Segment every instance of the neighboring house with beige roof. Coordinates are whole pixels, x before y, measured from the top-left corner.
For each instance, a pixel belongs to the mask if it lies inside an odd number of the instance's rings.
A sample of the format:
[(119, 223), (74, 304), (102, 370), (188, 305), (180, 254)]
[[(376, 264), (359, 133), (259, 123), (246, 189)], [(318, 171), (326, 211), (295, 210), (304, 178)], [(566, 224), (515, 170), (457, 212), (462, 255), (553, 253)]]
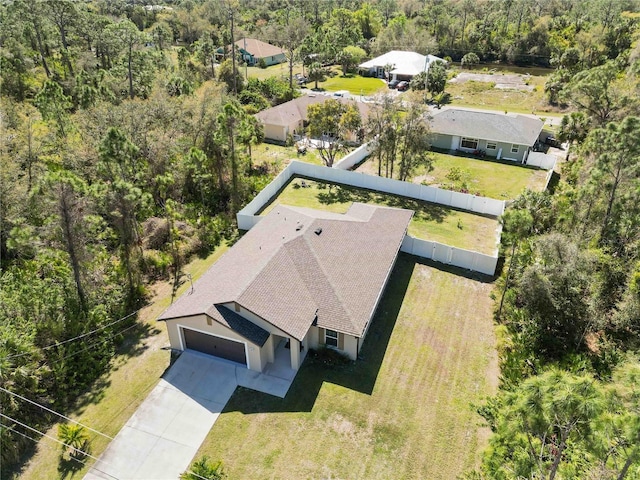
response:
[[(248, 65), (253, 66), (257, 64), (262, 59), (267, 67), (268, 66), (286, 62), (286, 55), (284, 50), (274, 45), (252, 38), (243, 38), (235, 42), (236, 49)], [(226, 48), (227, 54), (231, 52), (232, 47), (229, 44)], [(221, 48), (217, 50), (220, 54), (224, 53)]]
[(278, 206), (249, 231), (194, 284), (192, 290), (184, 294), (159, 317), (167, 326), (171, 347), (177, 350), (192, 349), (245, 365), (251, 370), (263, 371), (268, 363), (274, 363), (277, 346), (286, 341), (292, 369), (298, 370), (309, 349), (325, 346), (339, 350), (352, 359), (356, 359), (395, 262), (413, 212), (408, 210), (354, 203), (345, 215), (303, 208)]
[(525, 163), (529, 154), (540, 137), (544, 124), (541, 120), (524, 115), (506, 114), (495, 112), (485, 112), (451, 108), (437, 111), (431, 115), (431, 128), (432, 136), (431, 143), (433, 147), (455, 151), (459, 150), (470, 152), (481, 150), (488, 156)]
[[(258, 112), (255, 116), (264, 127), (264, 134), (266, 139), (276, 142), (286, 143), (288, 136), (303, 135), (307, 122), (307, 110), (309, 105), (313, 104), (322, 103), (333, 97), (329, 97), (324, 95), (303, 95), (297, 98), (274, 107)], [(369, 111), (369, 105), (362, 102), (357, 102), (343, 98), (339, 97), (333, 99), (346, 103), (356, 104), (364, 123)]]

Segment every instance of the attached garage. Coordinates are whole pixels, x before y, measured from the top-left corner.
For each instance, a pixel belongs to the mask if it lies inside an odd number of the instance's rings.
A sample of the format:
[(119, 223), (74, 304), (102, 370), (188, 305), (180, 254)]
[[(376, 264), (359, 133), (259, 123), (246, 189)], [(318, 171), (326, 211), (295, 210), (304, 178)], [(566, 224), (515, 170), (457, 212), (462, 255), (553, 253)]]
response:
[(190, 349), (245, 365), (247, 365), (247, 361), (245, 348), (245, 344), (240, 342), (186, 328), (181, 328), (184, 340), (185, 349)]

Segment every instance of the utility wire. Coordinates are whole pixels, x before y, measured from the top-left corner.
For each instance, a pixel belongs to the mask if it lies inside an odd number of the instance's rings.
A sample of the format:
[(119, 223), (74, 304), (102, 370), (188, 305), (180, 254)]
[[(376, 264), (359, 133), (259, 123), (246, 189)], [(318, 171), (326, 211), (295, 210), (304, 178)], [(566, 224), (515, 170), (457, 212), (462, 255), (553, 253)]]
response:
[[(9, 426), (0, 423), (0, 427), (11, 431), (19, 435), (32, 441), (37, 444), (40, 441), (15, 429)], [(116, 480), (120, 480), (118, 478), (102, 470), (101, 470), (94, 466), (91, 467), (91, 468), (112, 478)], [(86, 461), (71, 456), (70, 458), (75, 461), (83, 464), (84, 465), (88, 465)], [(55, 440), (59, 443), (63, 443), (58, 440)], [(86, 455), (83, 451), (82, 453)], [(79, 451), (81, 450), (75, 449)]]
[[(50, 436), (18, 421), (0, 413), (0, 416), (4, 417), (47, 438), (55, 441), (69, 448), (71, 448), (95, 460), (100, 461), (99, 459), (77, 448), (71, 446), (65, 443), (60, 440)], [(0, 427), (5, 428), (34, 442), (39, 444), (39, 440), (20, 432), (9, 426), (0, 423)], [(112, 478), (119, 480), (118, 478), (94, 466), (91, 466), (92, 469), (105, 474)], [(202, 480), (210, 480), (188, 469), (186, 472)], [(78, 458), (71, 457), (72, 459), (85, 465), (88, 463)]]
[(58, 439), (40, 431), (8, 416), (0, 412), (0, 417), (6, 418), (6, 419), (32, 431), (52, 440), (61, 444), (68, 448), (76, 450), (84, 455), (97, 461), (100, 461), (98, 457), (96, 457), (73, 446), (65, 443)]
[(0, 390), (12, 395), (41, 408), (47, 411), (65, 419), (76, 424), (81, 426), (86, 429), (103, 436), (113, 441), (113, 438), (103, 433), (85, 425), (64, 415), (53, 410), (45, 406), (31, 400), (16, 393), (10, 391), (0, 386)]
[(134, 328), (138, 326), (137, 322), (136, 324), (132, 325), (105, 338), (95, 342), (86, 347), (82, 349), (55, 360), (62, 361), (77, 355), (91, 349), (97, 345), (105, 343), (114, 337)]
[(190, 470), (188, 470), (185, 472), (196, 477), (203, 480), (210, 480), (209, 478), (205, 477), (202, 476)]
[[(103, 326), (97, 328), (93, 330), (69, 339), (46, 346), (39, 350), (46, 350), (60, 346), (67, 343), (81, 339), (128, 319), (142, 310), (139, 309), (121, 318)], [(5, 357), (7, 359), (12, 359), (32, 354), (29, 352), (24, 352), (22, 353), (16, 354)]]

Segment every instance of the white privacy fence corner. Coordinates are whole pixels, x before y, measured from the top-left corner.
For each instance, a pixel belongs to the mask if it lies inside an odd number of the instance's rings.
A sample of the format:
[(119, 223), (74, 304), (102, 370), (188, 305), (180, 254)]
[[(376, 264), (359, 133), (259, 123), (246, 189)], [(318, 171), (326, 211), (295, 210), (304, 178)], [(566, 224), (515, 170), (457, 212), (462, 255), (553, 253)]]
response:
[(365, 143), (356, 149), (334, 164), (333, 168), (344, 170), (349, 170), (366, 158), (366, 157), (370, 155), (371, 151), (369, 147), (370, 143)]
[[(462, 193), (345, 170), (314, 165), (294, 160), (248, 204), (237, 215), (238, 229), (249, 230), (259, 222), (261, 218), (258, 214), (294, 176), (300, 176), (315, 180), (342, 184), (434, 203), (475, 213), (497, 217), (503, 214), (505, 207), (504, 201)], [(473, 251), (458, 248), (431, 241), (419, 239), (406, 235), (402, 245), (401, 251), (450, 265), (494, 276), (498, 260), (497, 247), (494, 255), (488, 255)], [(496, 245), (500, 242), (501, 226), (496, 229)]]

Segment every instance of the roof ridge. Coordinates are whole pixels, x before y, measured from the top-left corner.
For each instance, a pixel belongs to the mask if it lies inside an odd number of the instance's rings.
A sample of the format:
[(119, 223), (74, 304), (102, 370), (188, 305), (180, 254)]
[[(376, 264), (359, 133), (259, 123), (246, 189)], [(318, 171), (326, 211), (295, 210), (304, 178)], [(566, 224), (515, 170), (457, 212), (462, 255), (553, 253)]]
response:
[[(284, 246), (294, 241), (302, 241), (314, 262), (322, 273), (322, 278), (325, 279), (330, 288), (330, 293), (336, 298), (337, 302), (335, 305), (339, 306), (340, 310), (344, 313), (344, 317), (355, 332), (356, 329), (353, 323), (351, 313), (344, 303), (343, 300), (327, 272), (318, 258), (315, 251), (309, 241), (304, 235), (302, 235), (285, 243)], [(290, 257), (300, 277), (303, 281), (305, 289), (307, 290), (311, 298), (315, 300), (315, 297), (309, 289), (308, 283), (305, 278), (303, 271), (300, 267), (290, 249), (286, 247), (286, 252)], [(315, 225), (315, 221), (311, 223)]]
[[(247, 282), (238, 292), (236, 298), (228, 301), (235, 301), (243, 296), (264, 270), (283, 248), (285, 244), (292, 240), (291, 239), (286, 241), (277, 248), (275, 248), (269, 256), (261, 267), (254, 270), (249, 278)], [(286, 206), (281, 204), (276, 206), (275, 210), (287, 210), (294, 212)]]

